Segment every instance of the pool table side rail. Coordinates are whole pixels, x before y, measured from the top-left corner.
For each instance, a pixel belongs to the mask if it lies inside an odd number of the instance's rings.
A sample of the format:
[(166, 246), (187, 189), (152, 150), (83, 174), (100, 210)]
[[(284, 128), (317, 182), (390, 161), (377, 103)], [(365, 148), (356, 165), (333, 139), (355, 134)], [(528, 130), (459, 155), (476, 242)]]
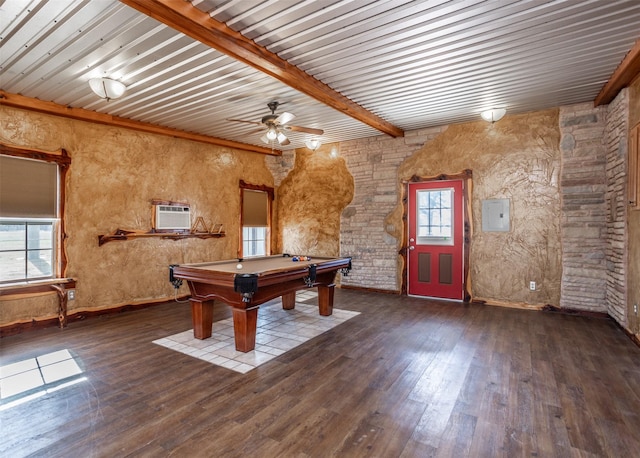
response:
[(305, 264), (293, 263), (297, 267), (271, 271), (268, 276), (264, 273), (257, 277), (257, 290), (250, 301), (244, 302), (241, 294), (235, 291), (235, 277), (240, 274), (232, 274), (201, 269), (195, 266), (174, 266), (174, 277), (188, 281), (193, 300), (202, 301), (218, 299), (232, 306), (246, 309), (256, 306), (269, 300), (307, 288), (333, 286), (337, 272), (350, 267), (351, 258), (332, 258), (331, 260), (316, 264), (316, 280), (311, 284), (305, 284), (305, 278), (309, 276), (309, 266), (314, 263)]
[(349, 269), (351, 265), (351, 258), (313, 258), (309, 261), (302, 261), (296, 262), (288, 261), (284, 266), (255, 271), (248, 269), (241, 271), (235, 268), (235, 263), (232, 270), (228, 268), (216, 270), (214, 266), (230, 265), (230, 261), (178, 265), (173, 267), (173, 275), (180, 279), (205, 283), (214, 283), (223, 286), (233, 287), (236, 275), (258, 275), (258, 285), (267, 285), (279, 282), (283, 276), (294, 276), (298, 275), (302, 278), (308, 275), (310, 266), (316, 265), (316, 274), (331, 270)]

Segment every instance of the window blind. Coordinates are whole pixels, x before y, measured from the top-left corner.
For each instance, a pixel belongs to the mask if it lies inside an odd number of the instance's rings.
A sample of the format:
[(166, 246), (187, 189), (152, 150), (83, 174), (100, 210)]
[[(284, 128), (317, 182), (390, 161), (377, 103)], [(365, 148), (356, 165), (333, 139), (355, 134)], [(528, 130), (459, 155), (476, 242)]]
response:
[(248, 227), (263, 227), (268, 226), (268, 195), (266, 192), (243, 189), (243, 226)]
[(0, 217), (37, 218), (57, 218), (58, 167), (56, 163), (0, 155)]

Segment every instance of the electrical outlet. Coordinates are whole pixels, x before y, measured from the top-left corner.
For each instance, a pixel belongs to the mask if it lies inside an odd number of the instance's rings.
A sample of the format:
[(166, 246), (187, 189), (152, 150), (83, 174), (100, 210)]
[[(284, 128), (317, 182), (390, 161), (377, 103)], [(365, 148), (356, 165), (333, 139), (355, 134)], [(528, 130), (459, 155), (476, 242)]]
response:
[(638, 315), (638, 305), (637, 303), (633, 305), (633, 311), (636, 316)]
[(71, 289), (67, 291), (67, 294), (68, 300), (75, 300), (75, 293), (76, 293), (75, 289)]
[(535, 291), (536, 289), (536, 282), (534, 281), (530, 281), (529, 283), (529, 287), (530, 291)]

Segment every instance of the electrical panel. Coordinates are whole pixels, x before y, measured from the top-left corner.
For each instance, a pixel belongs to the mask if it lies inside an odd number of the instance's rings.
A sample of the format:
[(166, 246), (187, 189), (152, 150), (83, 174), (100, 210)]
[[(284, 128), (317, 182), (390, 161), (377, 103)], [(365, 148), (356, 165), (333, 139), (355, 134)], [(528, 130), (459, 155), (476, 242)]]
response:
[(508, 232), (510, 229), (510, 199), (488, 199), (482, 201), (482, 228), (483, 232)]

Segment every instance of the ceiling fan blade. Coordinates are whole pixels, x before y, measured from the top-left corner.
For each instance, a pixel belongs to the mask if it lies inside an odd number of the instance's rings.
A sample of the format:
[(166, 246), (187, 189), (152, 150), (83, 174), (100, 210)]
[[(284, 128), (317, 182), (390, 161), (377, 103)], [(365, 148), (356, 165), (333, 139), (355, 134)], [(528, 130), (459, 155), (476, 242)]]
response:
[(285, 129), (293, 131), (306, 133), (319, 136), (324, 134), (324, 131), (320, 129), (310, 128), (298, 126), (283, 126)]
[(235, 119), (226, 119), (226, 121), (237, 122), (248, 123), (258, 125), (262, 125), (262, 123), (260, 122), (251, 121)]
[(282, 132), (278, 132), (277, 139), (280, 145), (284, 146), (290, 144), (290, 142), (288, 138)]
[(295, 117), (296, 116), (291, 113), (287, 112), (283, 112), (276, 118), (275, 123), (282, 125), (286, 124), (294, 119)]

